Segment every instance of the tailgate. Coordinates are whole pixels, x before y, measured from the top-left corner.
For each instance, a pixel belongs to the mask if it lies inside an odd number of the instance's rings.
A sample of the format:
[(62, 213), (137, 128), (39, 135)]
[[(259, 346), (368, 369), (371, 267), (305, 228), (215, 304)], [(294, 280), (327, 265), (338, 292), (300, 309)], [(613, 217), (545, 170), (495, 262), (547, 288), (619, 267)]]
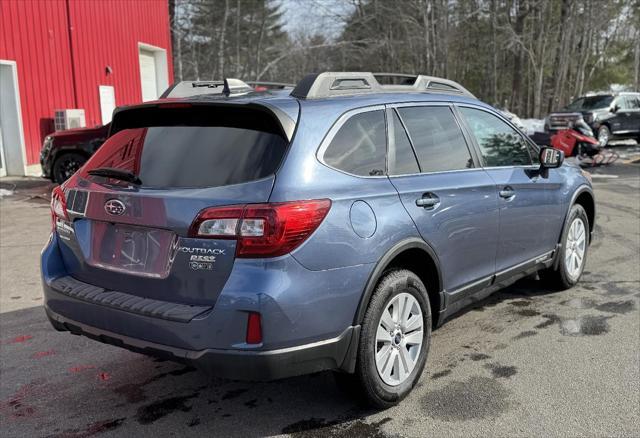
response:
[[(107, 290), (112, 290), (139, 297), (193, 305), (212, 305), (220, 293), (233, 267), (237, 242), (232, 239), (197, 238), (190, 234), (190, 228), (199, 212), (209, 207), (260, 203), (268, 201), (275, 179), (275, 173), (286, 152), (288, 141), (279, 131), (275, 119), (255, 119), (256, 114), (246, 114), (247, 118), (231, 120), (216, 117), (217, 109), (199, 107), (183, 113), (173, 108), (168, 114), (156, 108), (151, 122), (148, 115), (128, 114), (128, 123), (114, 121), (114, 134), (72, 179), (65, 184), (64, 193), (68, 217), (56, 221), (62, 256), (68, 272), (73, 278)], [(120, 173), (135, 175), (135, 181), (121, 177)], [(139, 126), (145, 119), (150, 126)]]

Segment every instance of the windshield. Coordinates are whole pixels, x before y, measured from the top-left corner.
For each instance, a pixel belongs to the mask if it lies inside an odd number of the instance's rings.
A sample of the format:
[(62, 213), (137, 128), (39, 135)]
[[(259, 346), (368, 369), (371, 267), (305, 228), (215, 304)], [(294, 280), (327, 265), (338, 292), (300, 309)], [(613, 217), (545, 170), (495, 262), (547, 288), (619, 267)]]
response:
[(613, 100), (613, 96), (591, 96), (587, 97), (582, 97), (576, 100), (566, 107), (565, 109), (575, 111), (589, 110), (596, 109), (606, 108), (610, 105)]

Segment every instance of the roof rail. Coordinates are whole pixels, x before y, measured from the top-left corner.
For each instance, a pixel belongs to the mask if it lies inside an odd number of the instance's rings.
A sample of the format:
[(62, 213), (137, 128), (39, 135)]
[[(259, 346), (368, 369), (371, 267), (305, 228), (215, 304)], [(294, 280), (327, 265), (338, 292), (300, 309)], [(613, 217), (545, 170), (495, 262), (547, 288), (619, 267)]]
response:
[(223, 94), (228, 96), (232, 94), (243, 94), (253, 91), (253, 88), (241, 80), (230, 78), (226, 78), (222, 81), (183, 81), (175, 83), (162, 94), (159, 98), (175, 98), (188, 97), (206, 94)]
[(262, 81), (248, 81), (245, 83), (253, 87), (264, 87), (270, 89), (277, 89), (294, 88), (296, 84), (278, 82)]
[[(304, 99), (313, 99), (346, 95), (397, 92), (427, 92), (462, 95), (476, 99), (474, 95), (458, 83), (447, 79), (423, 75), (415, 75), (399, 73), (342, 72), (325, 72), (307, 75), (299, 82), (291, 93), (293, 97)], [(389, 77), (404, 78), (413, 81), (402, 81), (411, 82), (398, 85), (381, 85), (375, 77)]]

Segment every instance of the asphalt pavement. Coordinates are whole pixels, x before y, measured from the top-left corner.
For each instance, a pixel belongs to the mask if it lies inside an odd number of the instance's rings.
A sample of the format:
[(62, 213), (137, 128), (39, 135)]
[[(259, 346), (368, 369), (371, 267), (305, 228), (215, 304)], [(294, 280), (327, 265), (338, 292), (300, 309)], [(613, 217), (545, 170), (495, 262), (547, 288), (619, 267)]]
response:
[(476, 436), (640, 436), (640, 164), (618, 164), (593, 171), (597, 203), (596, 234), (581, 283), (569, 291), (552, 292), (536, 279), (526, 279), (454, 317), (434, 333), (426, 370), (412, 394), (398, 406), (384, 411), (365, 409), (335, 385), (330, 372), (267, 383), (251, 383), (214, 379), (183, 365), (163, 362), (52, 329), (44, 316), (38, 267), (39, 253), (50, 231), (47, 187), (39, 181), (21, 181), (1, 180), (0, 210), (0, 435), (7, 437), (214, 436), (255, 436), (289, 434), (299, 437)]

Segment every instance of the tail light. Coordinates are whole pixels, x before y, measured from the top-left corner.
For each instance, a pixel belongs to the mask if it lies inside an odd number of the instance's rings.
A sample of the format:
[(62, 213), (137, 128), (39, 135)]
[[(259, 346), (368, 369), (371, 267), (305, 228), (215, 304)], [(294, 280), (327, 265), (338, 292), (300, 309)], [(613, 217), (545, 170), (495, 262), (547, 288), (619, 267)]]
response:
[(63, 190), (59, 185), (53, 189), (51, 197), (51, 205), (52, 223), (52, 227), (55, 228), (56, 222), (57, 220), (61, 220), (68, 221), (69, 219), (66, 206), (66, 200), (65, 195)]
[(189, 233), (190, 237), (224, 239), (237, 239), (236, 256), (246, 258), (281, 256), (292, 251), (305, 241), (315, 230), (323, 220), (331, 207), (331, 201), (327, 199), (279, 203), (251, 204), (242, 206), (220, 207), (207, 208), (199, 213), (192, 225)]

